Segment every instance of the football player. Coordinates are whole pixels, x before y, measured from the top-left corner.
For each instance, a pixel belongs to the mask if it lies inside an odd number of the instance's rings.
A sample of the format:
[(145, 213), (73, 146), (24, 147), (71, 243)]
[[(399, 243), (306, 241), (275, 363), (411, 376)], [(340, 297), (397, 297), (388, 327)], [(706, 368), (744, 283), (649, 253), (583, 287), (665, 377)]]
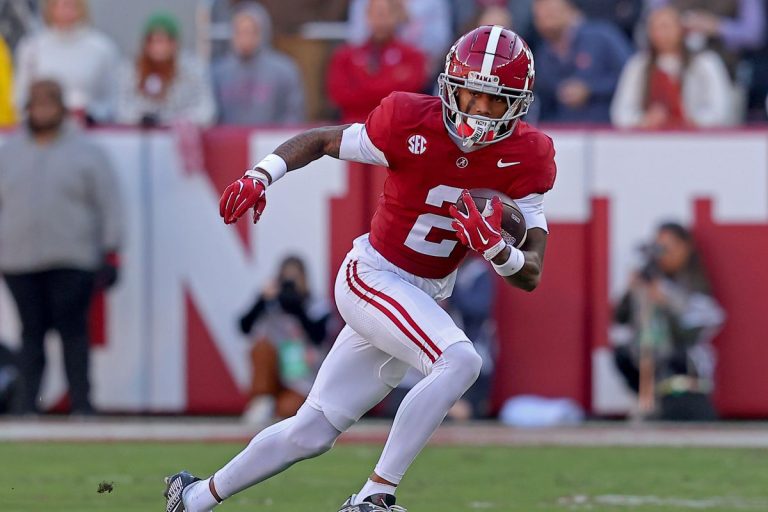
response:
[[(366, 483), (341, 506), (340, 512), (402, 512), (406, 509), (395, 504), (395, 491), (404, 474), (454, 404), (477, 379), (482, 362), (473, 345), (436, 301), (450, 296), (458, 264), (469, 249), (479, 252), (509, 284), (530, 291), (540, 282), (548, 229), (543, 211), (543, 195), (553, 187), (556, 172), (552, 139), (522, 121), (533, 99), (534, 61), (527, 44), (515, 33), (500, 26), (482, 26), (460, 37), (448, 54), (444, 73), (439, 76), (440, 97), (396, 92), (384, 99), (364, 123), (313, 129), (289, 139), (223, 192), (219, 212), (228, 225), (253, 209), (253, 221), (257, 223), (266, 206), (266, 190), (286, 174), (324, 156), (388, 167), (388, 175), (369, 233), (356, 239), (340, 270), (335, 285), (335, 300), (346, 324), (322, 366), (308, 398), (296, 415), (262, 430), (241, 453), (207, 479), (200, 480), (184, 471), (167, 478), (167, 512), (210, 510), (225, 499), (288, 468), (296, 462), (329, 451), (337, 438), (398, 385), (410, 365), (426, 375), (407, 395), (398, 410), (381, 457)], [(516, 200), (524, 215), (528, 229), (526, 242), (520, 250), (507, 244), (501, 236), (501, 202), (494, 197), (491, 212), (480, 213), (467, 193), (472, 187), (498, 190)], [(468, 208), (465, 215), (454, 206), (461, 196)]]

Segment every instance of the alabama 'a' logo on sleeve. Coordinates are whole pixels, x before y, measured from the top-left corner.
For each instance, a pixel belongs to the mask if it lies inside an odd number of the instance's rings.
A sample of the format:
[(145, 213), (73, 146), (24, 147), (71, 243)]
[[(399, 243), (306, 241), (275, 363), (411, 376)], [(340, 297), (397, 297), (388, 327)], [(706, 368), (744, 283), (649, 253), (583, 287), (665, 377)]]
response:
[(410, 136), (407, 142), (409, 151), (413, 154), (417, 155), (421, 155), (426, 151), (427, 147), (427, 142), (426, 138), (418, 134)]

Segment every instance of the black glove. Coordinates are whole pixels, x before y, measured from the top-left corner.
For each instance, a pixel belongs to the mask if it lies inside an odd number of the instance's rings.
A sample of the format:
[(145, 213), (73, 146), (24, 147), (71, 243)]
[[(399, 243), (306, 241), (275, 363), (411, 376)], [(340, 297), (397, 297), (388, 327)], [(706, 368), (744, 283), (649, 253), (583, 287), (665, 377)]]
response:
[(99, 269), (97, 270), (95, 278), (95, 285), (97, 289), (108, 289), (115, 285), (119, 279), (119, 255), (115, 252), (111, 252), (106, 254)]

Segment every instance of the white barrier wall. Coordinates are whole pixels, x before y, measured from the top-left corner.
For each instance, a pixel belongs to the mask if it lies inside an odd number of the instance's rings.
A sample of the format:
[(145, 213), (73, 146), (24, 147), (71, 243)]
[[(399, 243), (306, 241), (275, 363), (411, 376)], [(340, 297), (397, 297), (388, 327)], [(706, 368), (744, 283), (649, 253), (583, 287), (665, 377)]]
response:
[[(247, 388), (250, 375), (246, 354), (248, 348), (237, 328), (237, 319), (276, 270), (279, 260), (288, 253), (297, 253), (307, 260), (313, 289), (324, 293), (335, 276), (329, 274), (330, 215), (329, 200), (347, 193), (346, 164), (327, 157), (286, 178), (269, 191), (267, 213), (260, 224), (242, 237), (235, 228), (225, 226), (217, 214), (219, 193), (208, 171), (183, 170), (174, 136), (164, 132), (145, 133), (100, 131), (93, 137), (107, 149), (118, 173), (126, 212), (127, 233), (120, 285), (107, 296), (107, 344), (94, 348), (92, 375), (95, 405), (101, 409), (125, 411), (184, 411), (187, 406), (187, 296), (193, 301), (234, 383), (241, 389)], [(557, 151), (558, 180), (545, 205), (550, 223), (586, 224), (591, 219), (591, 199), (598, 197), (610, 200), (609, 230), (610, 294), (617, 296), (636, 262), (635, 247), (649, 236), (657, 222), (668, 219), (691, 220), (693, 198), (712, 197), (716, 222), (768, 223), (768, 132), (637, 134), (554, 130), (552, 134)], [(596, 412), (611, 413), (626, 410), (627, 398), (610, 365), (605, 346), (593, 352), (593, 407)], [(269, 152), (291, 133), (266, 131), (251, 133), (247, 153), (234, 159), (246, 166)], [(44, 398), (49, 404), (59, 400), (65, 389), (58, 344), (50, 343)], [(0, 337), (18, 346), (19, 331), (12, 303), (3, 289), (0, 299)]]

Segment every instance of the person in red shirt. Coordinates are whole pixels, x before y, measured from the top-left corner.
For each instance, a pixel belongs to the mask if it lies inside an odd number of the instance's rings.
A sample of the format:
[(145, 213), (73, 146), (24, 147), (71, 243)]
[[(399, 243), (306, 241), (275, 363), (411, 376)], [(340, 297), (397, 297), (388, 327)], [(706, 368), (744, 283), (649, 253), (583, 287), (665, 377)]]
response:
[(335, 52), (331, 60), (327, 77), (327, 90), (332, 100), (340, 110), (343, 123), (361, 121), (378, 105), (381, 100), (394, 91), (419, 92), (426, 86), (426, 59), (418, 49), (396, 39), (395, 33), (404, 16), (404, 11), (400, 0), (371, 0), (367, 9), (367, 20), (371, 33), (370, 39), (363, 45), (343, 45)]
[[(310, 394), (295, 416), (262, 430), (241, 453), (204, 481), (182, 471), (167, 478), (167, 512), (210, 510), (223, 500), (284, 470), (297, 461), (317, 456), (331, 448), (338, 437), (397, 386), (410, 366), (426, 375), (402, 401), (380, 460), (360, 491), (346, 500), (339, 512), (406, 512), (396, 503), (395, 491), (404, 474), (454, 404), (477, 379), (483, 362), (470, 340), (436, 301), (451, 295), (458, 265), (470, 249), (479, 253), (508, 284), (531, 292), (539, 284), (548, 233), (543, 208), (544, 195), (553, 187), (556, 173), (553, 143), (549, 137), (522, 121), (533, 98), (534, 64), (528, 45), (515, 33), (498, 25), (480, 27), (461, 37), (449, 52), (444, 73), (439, 76), (440, 97), (396, 91), (384, 98), (363, 123), (312, 129), (288, 140), (225, 190), (220, 202), (220, 214), (229, 225), (251, 210), (257, 222), (266, 207), (265, 189), (289, 172), (324, 156), (384, 166), (389, 172), (369, 233), (355, 239), (335, 282), (335, 300), (346, 323), (321, 367)], [(481, 215), (466, 190), (489, 187), (515, 199), (525, 218), (528, 230), (525, 244), (518, 250), (501, 237), (501, 202), (497, 196)], [(458, 211), (455, 204), (461, 196), (469, 210), (465, 213)]]

